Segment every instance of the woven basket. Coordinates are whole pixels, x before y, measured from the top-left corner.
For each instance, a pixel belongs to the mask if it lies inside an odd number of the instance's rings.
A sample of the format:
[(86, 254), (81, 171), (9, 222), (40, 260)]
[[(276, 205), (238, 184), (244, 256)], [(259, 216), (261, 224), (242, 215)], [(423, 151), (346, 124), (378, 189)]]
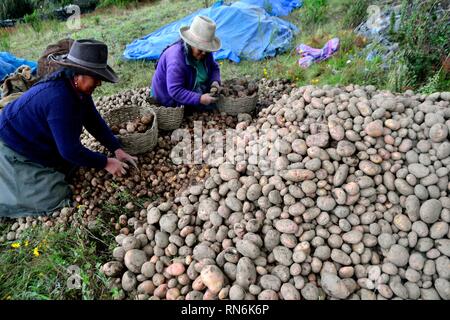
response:
[(166, 131), (174, 130), (179, 128), (182, 122), (184, 115), (184, 106), (174, 107), (168, 107), (152, 105), (151, 107), (157, 115), (158, 123), (158, 128), (162, 130), (168, 130)]
[(146, 114), (152, 114), (154, 118), (151, 128), (143, 133), (135, 133), (127, 135), (118, 135), (116, 136), (122, 144), (125, 151), (130, 154), (134, 155), (149, 152), (155, 147), (158, 141), (158, 135), (157, 114), (148, 106), (139, 107), (137, 106), (132, 106), (130, 107), (125, 107), (108, 112), (104, 117), (109, 126), (118, 125), (125, 122), (131, 121)]
[(166, 131), (174, 130), (179, 128), (182, 122), (184, 115), (184, 106), (174, 107), (168, 107), (160, 106), (154, 97), (148, 97), (146, 99), (149, 104), (151, 104), (151, 107), (157, 115), (158, 121), (158, 128), (162, 130), (168, 130)]
[(240, 98), (230, 97), (226, 97), (222, 95), (219, 97), (219, 101), (217, 102), (218, 110), (232, 116), (238, 115), (240, 113), (250, 113), (256, 109), (258, 98), (258, 94), (254, 93), (252, 96), (248, 96)]

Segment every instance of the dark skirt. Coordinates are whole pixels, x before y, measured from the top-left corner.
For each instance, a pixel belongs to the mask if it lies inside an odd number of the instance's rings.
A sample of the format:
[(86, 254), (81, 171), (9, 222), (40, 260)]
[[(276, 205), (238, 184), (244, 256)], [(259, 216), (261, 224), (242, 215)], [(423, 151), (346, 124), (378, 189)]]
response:
[(0, 217), (17, 218), (27, 216), (31, 216), (48, 215), (60, 208), (70, 205), (71, 190), (66, 180), (66, 175), (52, 168), (46, 167), (31, 161), (9, 148), (0, 140)]

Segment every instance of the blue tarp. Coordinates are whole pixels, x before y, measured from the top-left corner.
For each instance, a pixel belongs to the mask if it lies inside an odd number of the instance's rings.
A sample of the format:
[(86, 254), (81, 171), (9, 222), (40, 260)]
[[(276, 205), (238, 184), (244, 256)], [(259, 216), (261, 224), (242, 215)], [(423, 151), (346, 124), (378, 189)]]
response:
[(299, 31), (296, 26), (284, 20), (270, 15), (262, 8), (241, 2), (236, 2), (231, 5), (224, 5), (223, 1), (219, 1), (210, 8), (200, 10), (180, 20), (171, 23), (142, 38), (135, 40), (125, 48), (124, 58), (128, 60), (157, 60), (165, 48), (179, 39), (179, 29), (183, 26), (190, 25), (194, 17), (198, 15), (208, 16), (216, 22), (217, 28), (216, 35), (222, 40), (222, 49), (214, 54), (215, 60), (228, 59), (238, 63), (241, 59), (258, 60), (268, 57), (272, 57), (288, 48), (294, 36)]
[(239, 0), (245, 3), (255, 5), (264, 8), (270, 15), (275, 16), (286, 16), (290, 14), (293, 10), (302, 7), (303, 2), (299, 0)]
[(10, 74), (15, 72), (17, 68), (23, 65), (27, 65), (31, 67), (34, 73), (37, 67), (37, 63), (32, 61), (29, 61), (15, 57), (15, 56), (8, 52), (0, 52), (0, 81), (4, 79), (4, 77)]

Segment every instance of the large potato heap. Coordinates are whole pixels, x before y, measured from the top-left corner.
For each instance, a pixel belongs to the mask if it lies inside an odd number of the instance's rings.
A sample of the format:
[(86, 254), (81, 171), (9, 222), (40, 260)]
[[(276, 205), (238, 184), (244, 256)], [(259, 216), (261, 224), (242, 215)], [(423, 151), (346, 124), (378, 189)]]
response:
[[(450, 93), (446, 92), (424, 96), (408, 91), (402, 94), (378, 91), (373, 86), (361, 87), (352, 85), (347, 87), (306, 87), (295, 89), (262, 111), (253, 122), (244, 116), (236, 126), (238, 149), (247, 151), (248, 158), (237, 152), (217, 168), (211, 168), (206, 179), (184, 191), (172, 201), (150, 204), (133, 223), (134, 234), (118, 234), (112, 260), (102, 267), (103, 272), (112, 278), (111, 285), (121, 289), (122, 297), (142, 299), (353, 299), (450, 299), (450, 241), (449, 237), (450, 205), (449, 191), (450, 149), (449, 135), (450, 121)], [(256, 139), (247, 138), (252, 133)]]
[[(173, 198), (176, 192), (186, 188), (193, 181), (201, 180), (208, 172), (208, 167), (204, 165), (184, 166), (177, 166), (173, 164), (169, 156), (174, 144), (170, 138), (170, 134), (166, 132), (160, 132), (158, 144), (153, 151), (139, 157), (139, 170), (135, 172), (133, 167), (127, 177), (114, 179), (103, 170), (80, 169), (73, 180), (75, 206), (54, 212), (50, 217), (35, 218), (31, 217), (17, 219), (8, 230), (6, 234), (0, 237), (0, 241), (19, 239), (23, 231), (29, 227), (37, 225), (42, 221), (45, 227), (56, 227), (62, 230), (71, 225), (76, 227), (79, 221), (73, 217), (74, 212), (82, 212), (82, 223), (95, 228), (96, 218), (100, 213), (103, 218), (109, 218), (111, 212), (104, 207), (110, 201), (113, 206), (120, 207), (127, 198), (138, 197), (144, 199), (140, 205), (135, 204), (130, 201), (125, 204), (125, 208), (119, 208), (128, 212), (128, 222), (122, 215), (120, 220), (115, 217), (110, 218), (112, 224), (123, 233), (127, 233), (129, 228), (140, 215), (143, 207), (147, 207), (154, 197)], [(149, 105), (146, 99), (148, 92), (147, 87), (135, 90), (128, 90), (112, 96), (99, 98), (96, 102), (97, 108), (104, 114), (112, 110), (132, 105), (145, 106)], [(259, 107), (266, 107), (286, 93), (290, 92), (293, 86), (284, 80), (267, 80), (263, 79), (260, 83)], [(235, 127), (236, 118), (218, 114), (211, 115), (205, 114), (195, 114), (184, 121), (181, 127), (192, 130), (194, 126), (194, 121), (201, 121), (205, 129), (216, 128), (222, 130)], [(106, 152), (104, 148), (86, 132), (82, 136), (82, 144), (95, 151)]]

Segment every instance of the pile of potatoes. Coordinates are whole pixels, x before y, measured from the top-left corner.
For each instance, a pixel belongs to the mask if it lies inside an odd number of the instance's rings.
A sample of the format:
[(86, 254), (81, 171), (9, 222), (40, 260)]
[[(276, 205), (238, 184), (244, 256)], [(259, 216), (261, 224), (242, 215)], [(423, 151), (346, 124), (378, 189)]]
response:
[[(160, 196), (168, 198), (173, 197), (177, 191), (185, 189), (191, 182), (202, 178), (208, 171), (207, 166), (173, 166), (168, 156), (173, 145), (167, 132), (161, 131), (159, 141), (154, 151), (139, 157), (139, 162), (145, 170), (136, 173), (130, 171), (130, 175), (115, 182), (105, 172), (92, 169), (80, 169), (72, 182), (73, 186), (75, 206), (56, 211), (48, 217), (30, 217), (17, 219), (11, 222), (4, 235), (0, 235), (0, 242), (16, 240), (20, 238), (23, 231), (29, 227), (41, 224), (47, 228), (57, 228), (61, 231), (72, 225), (77, 226), (80, 222), (73, 217), (74, 212), (82, 211), (82, 223), (94, 228), (97, 215), (103, 212), (103, 204), (110, 200), (114, 206), (121, 194), (128, 193), (133, 197), (149, 197)], [(129, 90), (110, 96), (100, 97), (95, 102), (97, 107), (101, 114), (105, 114), (113, 110), (133, 105), (142, 106), (147, 106), (148, 88)], [(289, 93), (293, 86), (286, 80), (270, 80), (262, 79), (259, 83), (259, 105), (261, 109), (268, 106), (276, 99), (281, 98), (283, 94)], [(234, 128), (237, 120), (235, 117), (214, 114), (212, 118), (207, 114), (195, 114), (184, 121), (181, 127), (192, 130), (194, 121), (202, 121), (205, 129), (214, 128)], [(108, 151), (85, 130), (81, 138), (82, 143), (92, 150), (105, 153)], [(130, 226), (139, 215), (141, 210), (134, 204), (127, 203), (130, 218)], [(122, 217), (121, 224), (115, 218), (111, 218), (111, 224), (122, 233), (127, 233), (129, 227)], [(146, 184), (144, 188), (139, 186), (136, 190), (127, 188), (136, 185)], [(143, 205), (148, 206), (149, 201), (144, 201)], [(118, 186), (113, 191), (111, 185)], [(166, 177), (170, 183), (166, 184)], [(134, 175), (133, 179), (129, 178)]]
[[(361, 300), (408, 299), (450, 299), (450, 199), (449, 195), (450, 145), (450, 92), (440, 92), (427, 96), (408, 91), (399, 95), (384, 91), (377, 91), (375, 87), (350, 85), (345, 87), (296, 87), (260, 113), (257, 119), (240, 116), (241, 121), (236, 125), (238, 147), (251, 156), (245, 158), (239, 152), (217, 167), (211, 167), (205, 181), (192, 185), (173, 200), (149, 204), (141, 218), (134, 221), (133, 233), (117, 235), (112, 260), (102, 267), (102, 271), (111, 278), (111, 287), (119, 288), (122, 298), (207, 300), (211, 299), (254, 300), (282, 299), (286, 300), (351, 299)], [(254, 153), (255, 146), (261, 147)]]
[[(201, 120), (205, 128), (237, 128), (236, 152), (225, 156), (226, 162), (215, 165), (173, 165), (168, 155), (174, 144), (168, 136), (162, 136), (155, 150), (139, 158), (140, 170), (132, 169), (126, 177), (112, 179), (105, 171), (80, 170), (74, 184), (75, 196), (79, 208), (65, 208), (52, 217), (40, 219), (50, 228), (55, 224), (73, 224), (72, 215), (75, 210), (83, 210), (83, 223), (95, 227), (96, 214), (107, 215), (102, 203), (120, 204), (121, 194), (128, 191), (137, 197), (159, 197), (156, 201), (148, 200), (140, 204), (130, 202), (125, 205), (126, 212), (117, 219), (112, 216), (110, 222), (118, 232), (112, 259), (100, 268), (110, 279), (110, 287), (119, 289), (119, 299), (205, 299), (259, 300), (278, 299), (290, 300), (353, 299), (357, 300), (412, 299), (450, 299), (450, 180), (450, 92), (423, 95), (409, 91), (399, 94), (378, 90), (372, 86), (320, 87), (309, 86), (297, 88), (286, 81), (262, 80), (259, 84), (259, 103), (262, 108), (256, 120), (245, 114), (236, 117), (202, 114), (186, 119), (182, 126), (192, 131), (194, 120)], [(106, 111), (133, 103), (145, 103), (146, 91), (142, 89), (99, 100), (99, 110)], [(24, 228), (38, 222), (28, 217), (15, 222), (6, 237), (9, 241), (18, 237)], [(103, 150), (86, 133), (82, 142), (95, 150)]]
[(239, 98), (248, 96), (252, 96), (258, 92), (259, 87), (257, 81), (253, 81), (245, 78), (237, 78), (239, 79), (224, 80), (219, 90), (216, 94), (218, 95), (222, 95), (226, 97), (230, 97)]
[(285, 95), (289, 95), (293, 89), (297, 86), (286, 79), (279, 79), (275, 80), (262, 78), (259, 82), (258, 100), (257, 109), (259, 111), (268, 107), (276, 101), (280, 99)]
[(132, 121), (125, 122), (118, 125), (114, 125), (110, 127), (112, 131), (115, 135), (127, 135), (137, 133), (144, 133), (150, 128), (153, 123), (153, 115), (149, 114), (151, 115), (146, 115), (137, 118)]
[[(82, 168), (77, 171), (71, 182), (73, 193), (74, 206), (58, 210), (48, 217), (30, 217), (18, 219), (12, 223), (6, 234), (0, 237), (0, 242), (19, 239), (23, 231), (28, 228), (40, 224), (47, 228), (55, 228), (62, 231), (70, 227), (77, 227), (82, 224), (92, 229), (98, 228), (98, 216), (109, 222), (112, 228), (123, 234), (128, 234), (132, 228), (134, 221), (142, 216), (145, 209), (154, 199), (168, 200), (173, 198), (191, 184), (199, 182), (208, 175), (209, 167), (204, 164), (175, 164), (171, 161), (170, 154), (177, 142), (171, 140), (171, 132), (160, 131), (157, 146), (150, 152), (138, 156), (138, 170), (131, 166), (127, 174), (122, 177), (113, 177), (104, 170)], [(193, 131), (195, 121), (199, 121), (205, 130), (213, 128), (224, 131), (235, 126), (238, 118), (218, 113), (198, 113), (183, 120), (181, 127)], [(101, 98), (96, 105), (102, 114), (117, 108), (116, 102), (123, 106), (129, 106), (132, 98), (135, 104), (145, 103), (145, 89), (123, 93), (109, 98)], [(85, 131), (81, 136), (82, 143), (90, 149), (98, 152), (107, 153), (106, 149)], [(125, 213), (117, 219), (117, 210), (111, 212), (110, 208), (118, 208)], [(82, 212), (76, 218), (73, 214), (77, 212)], [(133, 203), (138, 199), (140, 203)], [(145, 122), (149, 121), (141, 118)]]

